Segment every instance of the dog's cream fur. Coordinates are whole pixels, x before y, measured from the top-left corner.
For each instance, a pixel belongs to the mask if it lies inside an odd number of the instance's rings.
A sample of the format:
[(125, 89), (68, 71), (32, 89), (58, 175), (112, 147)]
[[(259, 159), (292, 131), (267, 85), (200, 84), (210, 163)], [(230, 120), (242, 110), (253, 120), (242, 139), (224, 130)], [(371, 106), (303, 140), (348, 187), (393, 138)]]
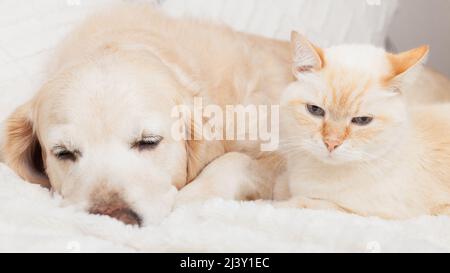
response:
[[(194, 96), (203, 97), (205, 102), (222, 106), (230, 104), (278, 104), (282, 90), (294, 79), (290, 70), (291, 52), (289, 43), (238, 33), (226, 27), (198, 21), (171, 18), (147, 6), (126, 5), (92, 16), (65, 40), (52, 63), (48, 80), (32, 100), (17, 109), (6, 122), (6, 134), (3, 149), (5, 162), (27, 181), (45, 186), (59, 193), (71, 204), (77, 204), (87, 210), (110, 203), (126, 204), (146, 221), (158, 220), (170, 210), (175, 189), (181, 189), (205, 171), (178, 196), (177, 204), (214, 197), (245, 199), (270, 198), (275, 173), (282, 162), (277, 154), (259, 154), (259, 142), (232, 142), (176, 141), (171, 138), (170, 127), (174, 123), (169, 114), (176, 104), (191, 104)], [(438, 75), (424, 76), (424, 88), (435, 85), (433, 90), (410, 92), (412, 102), (424, 102), (424, 93), (427, 101), (450, 97), (444, 90), (449, 83)], [(139, 152), (130, 145), (143, 134), (150, 133), (164, 137), (159, 146), (152, 150)], [(77, 162), (60, 161), (51, 153), (56, 144), (81, 152)], [(250, 166), (255, 175), (247, 179), (248, 170), (242, 166)], [(218, 157), (215, 163), (207, 165)]]
[[(129, 208), (146, 221), (158, 220), (170, 210), (175, 190), (182, 188), (196, 177), (204, 167), (214, 159), (230, 151), (246, 151), (257, 156), (259, 144), (250, 142), (236, 143), (232, 142), (176, 141), (172, 139), (171, 128), (175, 121), (171, 116), (172, 109), (179, 104), (190, 104), (195, 96), (203, 97), (204, 101), (222, 106), (230, 104), (267, 104), (277, 100), (280, 90), (293, 79), (289, 72), (289, 51), (278, 46), (283, 43), (237, 33), (226, 27), (192, 20), (177, 20), (170, 18), (148, 6), (128, 5), (92, 16), (65, 40), (52, 63), (48, 80), (32, 100), (17, 109), (6, 122), (6, 141), (3, 147), (6, 163), (26, 180), (51, 188), (62, 195), (68, 204), (76, 204), (89, 211), (104, 211), (108, 216)], [(140, 151), (132, 146), (143, 134), (163, 136), (162, 142), (152, 150)], [(76, 161), (58, 159), (53, 150), (59, 146), (77, 153)]]

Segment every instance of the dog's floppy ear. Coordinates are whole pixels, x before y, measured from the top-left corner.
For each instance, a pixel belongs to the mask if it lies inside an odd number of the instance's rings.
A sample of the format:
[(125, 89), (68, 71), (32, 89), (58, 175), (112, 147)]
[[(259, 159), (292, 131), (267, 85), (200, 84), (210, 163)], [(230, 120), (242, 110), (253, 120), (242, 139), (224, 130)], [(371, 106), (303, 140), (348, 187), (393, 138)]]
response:
[(7, 120), (5, 126), (5, 139), (3, 145), (3, 150), (5, 163), (24, 179), (32, 183), (42, 185), (43, 187), (50, 188), (50, 183), (45, 171), (42, 149), (38, 139), (35, 133), (32, 111), (32, 101), (19, 107)]
[(197, 124), (194, 119), (191, 119), (188, 129), (190, 132), (187, 142), (187, 183), (189, 183), (196, 178), (205, 167), (211, 162), (225, 153), (223, 142), (215, 140), (211, 141), (205, 140), (203, 139), (201, 129), (202, 127)]
[(187, 143), (188, 156), (187, 177), (187, 183), (189, 183), (196, 178), (205, 167), (211, 162), (218, 157), (224, 154), (223, 145), (215, 141), (193, 140), (188, 140)]
[[(196, 178), (201, 171), (212, 161), (216, 158), (224, 154), (224, 149), (222, 141), (211, 141), (203, 140), (201, 129), (203, 127), (195, 123), (202, 121), (197, 121), (190, 115), (183, 115), (183, 124), (185, 124), (188, 131), (186, 143), (187, 157), (187, 174), (186, 183), (189, 183)], [(146, 47), (145, 49), (158, 57), (165, 66), (171, 71), (173, 76), (184, 89), (181, 96), (175, 99), (177, 105), (190, 105), (190, 103), (182, 103), (188, 101), (185, 99), (194, 97), (201, 92), (201, 87), (191, 76), (195, 74), (193, 69), (188, 65), (184, 65), (176, 60), (181, 57), (175, 53), (164, 49), (168, 47), (164, 43), (158, 40), (152, 40), (152, 45), (159, 45), (159, 47), (154, 48)]]

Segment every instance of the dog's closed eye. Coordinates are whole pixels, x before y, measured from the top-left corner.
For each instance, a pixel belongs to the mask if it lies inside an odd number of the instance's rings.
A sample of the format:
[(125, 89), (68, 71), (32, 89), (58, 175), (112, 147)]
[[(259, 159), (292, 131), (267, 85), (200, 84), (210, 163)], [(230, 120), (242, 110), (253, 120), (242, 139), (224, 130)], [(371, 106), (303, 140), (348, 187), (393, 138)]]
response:
[(150, 135), (148, 136), (144, 136), (140, 139), (136, 141), (132, 144), (132, 148), (140, 151), (149, 150), (156, 148), (160, 143), (163, 139), (163, 137), (162, 136), (154, 135)]
[(63, 161), (70, 161), (75, 162), (81, 155), (81, 153), (77, 150), (70, 150), (66, 147), (62, 145), (57, 145), (52, 149), (52, 153), (58, 160)]

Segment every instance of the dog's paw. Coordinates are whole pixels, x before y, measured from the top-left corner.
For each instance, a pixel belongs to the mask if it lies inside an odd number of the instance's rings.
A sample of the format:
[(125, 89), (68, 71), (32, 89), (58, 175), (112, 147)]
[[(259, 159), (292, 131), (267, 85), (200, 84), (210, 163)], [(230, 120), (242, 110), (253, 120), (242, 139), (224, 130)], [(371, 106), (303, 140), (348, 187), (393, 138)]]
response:
[(177, 208), (183, 206), (194, 204), (200, 204), (205, 202), (215, 197), (211, 195), (211, 194), (199, 185), (192, 184), (187, 186), (178, 192), (174, 203), (174, 208)]

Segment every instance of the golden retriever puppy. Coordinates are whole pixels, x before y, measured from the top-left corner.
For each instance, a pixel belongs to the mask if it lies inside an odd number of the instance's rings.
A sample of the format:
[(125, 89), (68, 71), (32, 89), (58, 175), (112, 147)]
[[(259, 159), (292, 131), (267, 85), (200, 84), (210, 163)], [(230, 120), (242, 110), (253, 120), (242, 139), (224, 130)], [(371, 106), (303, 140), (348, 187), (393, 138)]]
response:
[[(276, 100), (279, 91), (292, 80), (288, 67), (289, 51), (281, 52), (272, 45), (279, 43), (270, 41), (259, 47), (253, 38), (237, 33), (226, 27), (189, 20), (178, 20), (170, 18), (148, 6), (125, 5), (93, 16), (68, 36), (61, 46), (51, 64), (48, 80), (31, 100), (17, 109), (6, 122), (3, 150), (5, 162), (22, 177), (28, 181), (42, 185), (60, 194), (68, 205), (76, 205), (90, 213), (109, 216), (128, 224), (138, 225), (157, 222), (171, 210), (176, 192), (194, 179), (208, 163), (229, 151), (248, 151), (258, 155), (258, 141), (244, 141), (239, 144), (232, 141), (205, 141), (201, 139), (176, 139), (173, 135), (173, 126), (179, 119), (172, 114), (177, 105), (191, 105), (194, 97), (204, 97), (204, 102), (221, 106), (240, 104), (266, 104)], [(194, 128), (192, 119), (185, 119), (187, 131)]]

